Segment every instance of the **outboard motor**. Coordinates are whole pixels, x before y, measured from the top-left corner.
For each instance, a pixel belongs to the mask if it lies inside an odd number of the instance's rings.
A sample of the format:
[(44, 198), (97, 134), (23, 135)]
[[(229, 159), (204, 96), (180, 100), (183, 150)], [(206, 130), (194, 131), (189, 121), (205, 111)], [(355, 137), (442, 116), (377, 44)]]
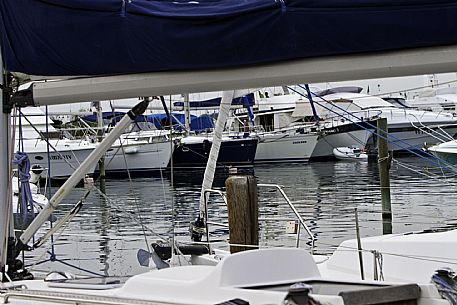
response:
[(200, 216), (193, 222), (191, 222), (190, 226), (191, 240), (195, 242), (200, 242), (204, 233), (205, 233), (205, 225), (203, 220)]
[(44, 168), (37, 164), (33, 164), (30, 171), (31, 176), (30, 177), (30, 183), (36, 184), (37, 183), (38, 183), (41, 178), (41, 174), (43, 173), (44, 169)]

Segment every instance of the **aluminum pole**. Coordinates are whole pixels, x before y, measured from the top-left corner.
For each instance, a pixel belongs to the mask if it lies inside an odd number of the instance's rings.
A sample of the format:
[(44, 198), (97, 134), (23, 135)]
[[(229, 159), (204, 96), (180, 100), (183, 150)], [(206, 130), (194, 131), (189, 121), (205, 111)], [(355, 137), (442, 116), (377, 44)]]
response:
[(206, 168), (205, 167), (204, 179), (202, 183), (201, 195), (200, 200), (200, 215), (203, 219), (206, 213), (205, 206), (205, 197), (210, 195), (204, 191), (208, 189), (211, 189), (213, 181), (216, 168), (216, 164), (222, 140), (222, 135), (228, 116), (233, 98), (235, 95), (235, 91), (224, 91), (223, 93), (215, 128), (214, 130), (212, 144), (209, 155)]
[[(11, 167), (10, 144), (11, 146), (11, 130), (10, 126), (11, 122), (11, 118), (10, 113), (4, 113), (3, 110), (0, 114), (0, 171), (2, 182), (0, 182), (0, 260), (0, 269), (2, 271), (6, 264), (8, 240), (10, 232), (10, 223), (12, 215), (12, 190)], [(1, 88), (3, 88), (4, 83), (3, 72), (3, 63), (0, 52), (0, 72), (1, 70), (0, 80)], [(0, 100), (2, 107), (4, 102), (3, 97), (3, 89), (0, 91)], [(0, 272), (0, 280), (3, 281), (3, 273)]]
[(190, 130), (190, 120), (191, 122), (190, 115), (190, 107), (189, 94), (184, 94), (184, 108), (185, 124), (186, 134), (189, 134)]

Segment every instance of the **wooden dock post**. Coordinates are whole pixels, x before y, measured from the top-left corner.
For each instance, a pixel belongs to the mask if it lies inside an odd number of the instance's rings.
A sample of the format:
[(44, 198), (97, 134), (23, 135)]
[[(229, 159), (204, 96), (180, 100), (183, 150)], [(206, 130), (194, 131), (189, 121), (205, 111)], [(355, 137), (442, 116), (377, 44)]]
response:
[[(380, 137), (377, 137), (378, 159), (378, 163), (380, 179), (382, 210), (383, 234), (392, 234), (392, 214), (391, 207), (390, 184), (389, 170), (390, 168), (390, 161), (388, 147), (388, 141)], [(388, 129), (387, 120), (386, 118), (381, 118), (377, 120), (378, 134), (386, 138), (387, 138)]]
[(103, 155), (98, 162), (99, 170), (100, 191), (105, 194), (106, 194), (106, 185), (105, 180), (106, 176), (105, 163), (105, 158)]
[[(97, 127), (98, 125), (97, 134), (97, 142), (101, 142), (103, 140), (104, 136), (103, 115), (100, 101), (95, 101), (97, 102), (94, 102), (97, 114)], [(99, 170), (99, 174), (100, 188), (101, 192), (105, 194), (106, 192), (105, 177), (106, 179), (105, 162), (105, 156), (102, 156), (98, 162)]]
[[(234, 175), (227, 178), (225, 184), (226, 188), (228, 209), (229, 227), (230, 232), (229, 233), (230, 244), (253, 245), (258, 245), (259, 240), (258, 207), (257, 182), (255, 177), (251, 175)], [(230, 246), (231, 253), (234, 253), (256, 248), (254, 247)]]

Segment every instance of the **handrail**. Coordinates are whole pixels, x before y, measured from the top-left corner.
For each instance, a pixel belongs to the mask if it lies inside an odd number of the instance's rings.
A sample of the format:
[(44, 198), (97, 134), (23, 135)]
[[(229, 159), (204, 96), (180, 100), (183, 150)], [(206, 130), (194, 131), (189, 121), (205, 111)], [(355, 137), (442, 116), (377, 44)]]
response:
[[(280, 185), (272, 184), (257, 184), (258, 187), (272, 187), (277, 189), (281, 194), (299, 221), (301, 226), (305, 229), (309, 236), (311, 240), (311, 253), (313, 253), (315, 245), (315, 238), (311, 231), (295, 207), (284, 191)], [(210, 245), (209, 226), (210, 222), (208, 220), (208, 202), (209, 196), (206, 196), (207, 193), (215, 193), (220, 195), (223, 199), (225, 204), (227, 205), (227, 201), (225, 193), (223, 191), (211, 189), (205, 189), (204, 192), (205, 220), (205, 224), (206, 234), (208, 245), (209, 250), (211, 251)], [(296, 247), (299, 248), (300, 232), (300, 225), (297, 232), (297, 238)]]
[(215, 193), (220, 195), (223, 199), (226, 206), (227, 206), (227, 200), (224, 192), (219, 190), (209, 189), (205, 189), (204, 192), (204, 200), (205, 214), (204, 212), (205, 218), (205, 226), (206, 234), (208, 245), (208, 249), (211, 254), (211, 246), (209, 233), (208, 218), (208, 202), (209, 196), (206, 196), (206, 194), (211, 193)]
[[(306, 231), (311, 239), (312, 243), (311, 252), (312, 254), (314, 249), (315, 243), (315, 238), (311, 231), (308, 227), (299, 213), (282, 188), (280, 185), (272, 184), (258, 184), (258, 187), (272, 187), (277, 189), (281, 194), (286, 201), (289, 206), (292, 210), (297, 218), (298, 218), (301, 225)], [(297, 235), (297, 248), (299, 245), (299, 236), (300, 230)]]
[(14, 298), (26, 300), (60, 303), (77, 304), (95, 304), (118, 305), (127, 305), (136, 304), (149, 305), (170, 304), (174, 304), (176, 303), (162, 302), (157, 302), (138, 299), (122, 298), (99, 295), (90, 295), (73, 293), (47, 292), (36, 290), (19, 290), (21, 291), (7, 292), (0, 295), (0, 297), (3, 296), (3, 304), (9, 303), (10, 298)]

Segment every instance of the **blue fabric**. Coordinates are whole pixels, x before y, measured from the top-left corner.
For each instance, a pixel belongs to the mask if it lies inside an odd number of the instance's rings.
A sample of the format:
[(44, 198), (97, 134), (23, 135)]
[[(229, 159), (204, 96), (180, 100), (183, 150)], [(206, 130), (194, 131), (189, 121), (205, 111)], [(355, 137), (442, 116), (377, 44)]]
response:
[(431, 46), (457, 44), (457, 4), (455, 0), (247, 0), (197, 0), (193, 1), (167, 0), (1, 0), (0, 5), (0, 35), (3, 58), (7, 70), (37, 75), (109, 75), (174, 70), (206, 69), (235, 67), (318, 56), (349, 54)]
[(18, 151), (14, 154), (13, 164), (17, 165), (18, 167), (20, 186), (20, 193), (21, 197), (18, 200), (16, 215), (21, 215), (23, 223), (29, 217), (34, 217), (34, 202), (31, 191), (30, 186), (30, 163), (27, 153)]
[[(221, 102), (221, 98), (217, 97), (212, 99), (200, 101), (190, 101), (188, 105), (192, 108), (213, 107), (219, 107)], [(234, 98), (231, 105), (242, 105), (246, 107), (251, 106), (253, 106), (255, 102), (254, 93), (250, 93), (245, 96), (239, 97)], [(176, 102), (175, 101), (174, 106), (179, 107), (184, 107), (184, 102)]]
[[(102, 118), (105, 119), (110, 119), (114, 117), (120, 117), (122, 118), (125, 114), (125, 112), (111, 112), (107, 111), (109, 112), (102, 112)], [(85, 121), (92, 122), (97, 122), (97, 114), (91, 114), (93, 115), (88, 115), (80, 117)]]
[(213, 118), (208, 115), (202, 115), (198, 117), (192, 119), (190, 125), (190, 129), (193, 131), (203, 131), (207, 129), (211, 129), (214, 128), (214, 122)]
[[(194, 115), (190, 115), (191, 122), (190, 123), (190, 130), (195, 131), (199, 131), (207, 129), (214, 128), (214, 123), (212, 118), (208, 115), (203, 115), (199, 117)], [(167, 115), (163, 113), (164, 114), (154, 114), (142, 116), (148, 121), (153, 123), (157, 129), (161, 129), (165, 126), (169, 126)], [(172, 123), (176, 129), (182, 129), (182, 127), (185, 123), (185, 115), (180, 113), (172, 113)]]
[[(167, 116), (164, 112), (163, 114), (153, 114), (143, 116), (146, 117), (147, 121), (154, 123), (154, 124), (157, 129), (161, 129), (165, 126), (169, 126), (169, 124)], [(184, 114), (178, 113), (172, 113), (172, 124), (175, 125), (179, 125), (179, 124), (183, 125), (185, 121), (185, 117)], [(191, 120), (197, 116), (191, 115)]]

